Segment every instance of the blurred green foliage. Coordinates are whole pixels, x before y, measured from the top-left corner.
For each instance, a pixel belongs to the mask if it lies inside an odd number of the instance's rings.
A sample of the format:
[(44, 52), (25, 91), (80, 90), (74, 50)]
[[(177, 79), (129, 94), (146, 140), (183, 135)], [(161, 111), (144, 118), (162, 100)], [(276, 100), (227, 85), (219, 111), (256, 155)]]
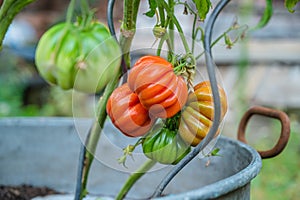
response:
[(38, 107), (33, 105), (29, 106), (22, 106), (23, 91), (27, 80), (32, 74), (31, 69), (24, 66), (18, 68), (18, 59), (12, 54), (8, 52), (3, 50), (0, 54), (0, 83), (1, 87), (0, 94), (0, 117), (7, 116), (18, 116), (23, 115), (28, 116), (37, 115), (39, 111)]
[[(0, 92), (0, 117), (23, 116), (72, 116), (72, 91), (64, 91), (57, 87), (53, 87), (42, 81), (37, 72), (33, 63), (27, 62), (10, 52), (3, 50), (0, 54), (0, 83), (1, 87)], [(30, 88), (32, 83), (35, 83), (34, 87)]]
[[(263, 165), (261, 170), (259, 174), (252, 182), (251, 195), (251, 199), (256, 200), (263, 200), (267, 199), (278, 200), (296, 200), (300, 199), (300, 194), (299, 190), (300, 182), (300, 133), (300, 126), (296, 119), (292, 119), (291, 133), (290, 138), (288, 144), (285, 149), (281, 154), (274, 158), (263, 160)], [(273, 126), (273, 131), (279, 132), (280, 128), (278, 124)], [(260, 148), (265, 145), (259, 144)]]

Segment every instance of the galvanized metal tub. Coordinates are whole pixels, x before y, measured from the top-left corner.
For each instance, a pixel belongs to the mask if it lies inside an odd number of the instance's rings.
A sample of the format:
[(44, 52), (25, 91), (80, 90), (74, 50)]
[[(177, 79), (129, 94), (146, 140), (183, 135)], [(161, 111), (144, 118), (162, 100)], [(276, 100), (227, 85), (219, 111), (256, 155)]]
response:
[[(73, 194), (75, 190), (75, 186), (79, 153), (81, 144), (81, 140), (78, 134), (78, 123), (83, 127), (88, 127), (92, 124), (92, 119), (76, 119), (76, 126), (73, 118), (2, 118), (0, 121), (0, 185), (12, 185), (29, 184), (35, 186), (46, 186), (65, 193)], [(217, 140), (216, 147), (220, 148), (219, 156), (196, 158), (183, 169), (172, 181), (165, 190), (162, 199), (250, 199), (250, 187), (251, 181), (259, 172), (262, 164), (261, 157), (256, 150), (248, 145), (236, 140), (230, 139), (222, 136)], [(95, 160), (91, 169), (88, 188), (91, 195), (100, 196), (108, 196), (113, 198), (117, 193), (129, 175), (127, 172), (121, 171), (108, 165), (102, 161)], [(172, 166), (162, 166), (144, 175), (135, 185), (126, 196), (130, 199), (146, 199), (150, 197), (159, 183)], [(107, 147), (102, 154), (111, 156), (111, 150)], [(108, 131), (112, 131), (113, 127), (109, 124), (104, 128)]]

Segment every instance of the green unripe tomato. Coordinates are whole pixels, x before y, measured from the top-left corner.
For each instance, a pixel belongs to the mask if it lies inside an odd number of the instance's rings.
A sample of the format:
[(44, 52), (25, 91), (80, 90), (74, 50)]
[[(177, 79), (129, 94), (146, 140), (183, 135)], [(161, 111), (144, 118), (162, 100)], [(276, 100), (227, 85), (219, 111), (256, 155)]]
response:
[(45, 80), (52, 84), (58, 85), (63, 89), (69, 89), (74, 88), (75, 90), (87, 93), (95, 93), (101, 91), (112, 78), (117, 75), (120, 68), (121, 58), (121, 50), (116, 40), (111, 35), (106, 26), (98, 22), (92, 22), (88, 26), (82, 27), (78, 24), (61, 23), (54, 26), (44, 33), (39, 42), (37, 47), (35, 60), (38, 71)]
[(145, 155), (149, 158), (158, 162), (162, 164), (176, 164), (184, 157), (188, 154), (190, 150), (190, 146), (185, 143), (179, 136), (176, 131), (163, 127), (162, 128), (158, 126), (159, 127), (154, 127), (154, 128), (146, 137), (142, 144), (143, 151)]

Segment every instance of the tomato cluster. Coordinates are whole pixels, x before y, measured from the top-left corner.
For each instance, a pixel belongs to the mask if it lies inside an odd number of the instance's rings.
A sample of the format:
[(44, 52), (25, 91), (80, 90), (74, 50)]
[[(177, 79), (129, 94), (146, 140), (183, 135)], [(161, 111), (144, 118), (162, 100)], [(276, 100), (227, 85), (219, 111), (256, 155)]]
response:
[[(208, 81), (201, 82), (188, 92), (187, 81), (182, 77), (175, 74), (173, 65), (161, 57), (155, 56), (144, 56), (135, 63), (128, 75), (127, 82), (114, 90), (108, 101), (106, 109), (109, 116), (116, 127), (124, 134), (131, 137), (138, 137), (143, 136), (142, 148), (144, 153), (147, 157), (163, 164), (175, 164), (183, 158), (190, 150), (191, 146), (196, 146), (207, 134), (212, 125), (214, 117), (214, 104), (210, 84)], [(221, 102), (222, 119), (227, 111), (227, 102), (225, 93), (222, 87), (218, 86)]]
[[(128, 76), (127, 83), (126, 83), (115, 90), (109, 98), (107, 106), (107, 112), (115, 125), (123, 134), (135, 137), (143, 135), (150, 130), (151, 126), (144, 126), (144, 123), (148, 124), (152, 124), (156, 118), (169, 118), (173, 116), (181, 110), (187, 101), (188, 88), (183, 78), (175, 74), (171, 63), (160, 57), (156, 56), (144, 56), (137, 61), (130, 71)], [(137, 105), (139, 106), (140, 113), (135, 112)], [(128, 95), (135, 99), (136, 104), (129, 98)], [(127, 125), (120, 127), (121, 122)], [(127, 105), (127, 109), (123, 107)]]

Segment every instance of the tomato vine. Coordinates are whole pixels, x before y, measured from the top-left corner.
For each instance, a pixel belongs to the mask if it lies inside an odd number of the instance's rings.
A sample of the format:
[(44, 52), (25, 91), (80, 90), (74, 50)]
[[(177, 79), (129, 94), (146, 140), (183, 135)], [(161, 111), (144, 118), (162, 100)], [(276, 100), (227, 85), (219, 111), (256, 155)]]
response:
[[(154, 194), (154, 197), (159, 196), (170, 180), (180, 171), (181, 167), (185, 165), (198, 154), (215, 135), (218, 130), (219, 124), (224, 114), (224, 109), (220, 103), (225, 98), (223, 94), (222, 90), (218, 91), (218, 86), (214, 76), (214, 68), (211, 53), (211, 48), (223, 38), (228, 48), (230, 48), (240, 39), (244, 37), (247, 26), (239, 26), (236, 22), (212, 42), (211, 37), (212, 27), (216, 18), (221, 10), (230, 0), (226, 0), (220, 1), (215, 8), (212, 8), (212, 4), (210, 0), (192, 0), (195, 11), (188, 3), (177, 0), (148, 0), (149, 6), (149, 10), (145, 15), (149, 17), (156, 17), (156, 23), (153, 29), (153, 33), (159, 42), (156, 53), (159, 57), (163, 46), (166, 41), (168, 49), (168, 60), (174, 68), (175, 78), (182, 75), (185, 76), (187, 84), (191, 86), (194, 72), (197, 61), (201, 56), (205, 55), (211, 83), (210, 102), (210, 106), (215, 106), (213, 110), (213, 117), (211, 112), (208, 118), (214, 118), (206, 132), (207, 135), (201, 136), (202, 142), (198, 141), (193, 143), (194, 149), (185, 157), (178, 160), (176, 154), (174, 159), (169, 160), (165, 159), (159, 155), (160, 159), (155, 160), (157, 154), (154, 155), (151, 148), (145, 148), (149, 154), (151, 159), (149, 160), (130, 176), (117, 196), (117, 199), (123, 199), (127, 193), (135, 182), (145, 173), (158, 162), (169, 164), (175, 164), (179, 163), (165, 178), (158, 187)], [(120, 29), (119, 43), (123, 54), (123, 69), (118, 71), (116, 76), (110, 78), (108, 82), (103, 86), (104, 92), (97, 105), (96, 115), (96, 119), (88, 134), (81, 156), (78, 175), (77, 188), (75, 199), (82, 199), (87, 193), (87, 184), (89, 171), (94, 158), (94, 154), (107, 116), (107, 103), (111, 95), (118, 85), (121, 75), (125, 75), (131, 64), (130, 51), (133, 39), (135, 35), (137, 18), (140, 4), (140, 0), (124, 0), (123, 20)], [(180, 109), (164, 117), (160, 115), (154, 117), (159, 118), (164, 118), (164, 124), (163, 129), (159, 129), (157, 134), (150, 134), (141, 139), (134, 145), (129, 146), (124, 149), (124, 157), (121, 158), (121, 162), (125, 165), (125, 160), (127, 155), (131, 155), (136, 146), (142, 144), (149, 138), (151, 144), (153, 135), (158, 137), (162, 136), (167, 142), (174, 144), (174, 148), (178, 147), (178, 143), (173, 143), (173, 138), (177, 137), (176, 132), (180, 129), (179, 118), (182, 113), (181, 109), (186, 104), (181, 101), (182, 107), (176, 107)], [(1, 51), (3, 38), (14, 18), (25, 6), (36, 0), (4, 0), (0, 10), (0, 49)], [(192, 31), (192, 43), (189, 45), (181, 25), (175, 13), (175, 8), (179, 5), (183, 6), (184, 14), (193, 14)], [(86, 28), (91, 22), (94, 17), (87, 0), (80, 0), (81, 10), (82, 14), (79, 18), (78, 23), (82, 29)], [(53, 50), (54, 53), (58, 52), (62, 47), (68, 28), (70, 28), (74, 12), (75, 0), (70, 0), (69, 8), (67, 12), (66, 27), (65, 32), (58, 43), (59, 43)], [(265, 26), (271, 18), (272, 14), (272, 0), (265, 0), (266, 4), (264, 13), (257, 25), (254, 29), (261, 28)], [(185, 52), (181, 55), (175, 54), (175, 43), (174, 39), (175, 29), (177, 30)], [(284, 2), (286, 7), (290, 12), (294, 12), (294, 7), (300, 0), (285, 0)], [(205, 50), (201, 53), (195, 56), (195, 48), (196, 42), (202, 42)], [(210, 22), (209, 20), (205, 30), (199, 24), (206, 20), (206, 16), (213, 9)], [(138, 99), (144, 103), (144, 107), (149, 110), (152, 105), (147, 103), (141, 94)], [(232, 39), (228, 34), (233, 31), (237, 31), (236, 37)], [(142, 89), (132, 89), (135, 94), (143, 93)], [(172, 139), (168, 140), (168, 135), (172, 135)], [(109, 5), (113, 5), (112, 0), (109, 0)], [(109, 18), (112, 18), (112, 13), (110, 13)], [(55, 57), (55, 63), (59, 57)], [(161, 63), (157, 64), (162, 68)], [(110, 34), (115, 34), (112, 30)]]
[(37, 0), (4, 0), (1, 6), (0, 11), (0, 51), (2, 50), (2, 46), (3, 40), (8, 29), (10, 25), (14, 19), (17, 14), (24, 8), (28, 5)]

